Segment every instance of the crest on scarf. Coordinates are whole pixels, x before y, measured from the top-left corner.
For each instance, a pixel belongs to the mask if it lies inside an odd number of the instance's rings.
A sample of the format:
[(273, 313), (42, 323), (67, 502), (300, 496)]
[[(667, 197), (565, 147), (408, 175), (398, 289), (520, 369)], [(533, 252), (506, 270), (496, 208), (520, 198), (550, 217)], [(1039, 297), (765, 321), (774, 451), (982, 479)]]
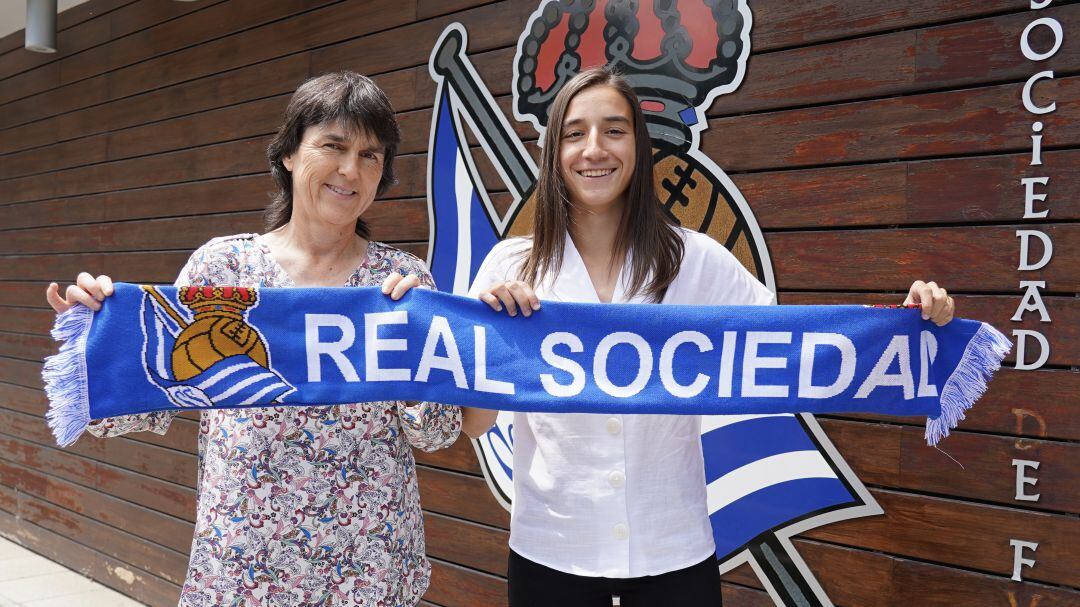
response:
[[(728, 175), (699, 149), (699, 134), (709, 126), (704, 114), (716, 98), (736, 90), (746, 74), (752, 16), (745, 0), (544, 0), (530, 18), (517, 44), (512, 85), (514, 118), (531, 124), (541, 136), (546, 128), (548, 107), (563, 84), (583, 69), (611, 63), (629, 82), (639, 97), (653, 145), (656, 194), (666, 211), (680, 225), (705, 233), (724, 245), (764, 284), (775, 291), (775, 281), (765, 239), (749, 206)], [(703, 419), (702, 438), (710, 516), (722, 573), (748, 562), (778, 605), (829, 606), (831, 602), (791, 542), (791, 537), (808, 529), (851, 518), (880, 514), (881, 509), (810, 414), (710, 416)], [(531, 234), (536, 166), (466, 55), (467, 32), (456, 22), (445, 29), (432, 50), (428, 69), (437, 87), (429, 144), (428, 188), (430, 233), (428, 263), (439, 289), (465, 295), (486, 254), (501, 238)], [(492, 494), (509, 510), (513, 497), (513, 414), (504, 412), (490, 431), (474, 444)], [(464, 131), (465, 124), (473, 132), (510, 195), (510, 204), (495, 205), (479, 177)]]
[(272, 369), (269, 349), (261, 332), (248, 322), (248, 312), (258, 304), (258, 293), (255, 289), (228, 287), (182, 287), (177, 290), (178, 306), (171, 302), (154, 287), (144, 286), (141, 316), (144, 339), (143, 358), (148, 379), (166, 393), (172, 403), (179, 407), (240, 406), (261, 402), (266, 398), (278, 399), (296, 390), (283, 377)]

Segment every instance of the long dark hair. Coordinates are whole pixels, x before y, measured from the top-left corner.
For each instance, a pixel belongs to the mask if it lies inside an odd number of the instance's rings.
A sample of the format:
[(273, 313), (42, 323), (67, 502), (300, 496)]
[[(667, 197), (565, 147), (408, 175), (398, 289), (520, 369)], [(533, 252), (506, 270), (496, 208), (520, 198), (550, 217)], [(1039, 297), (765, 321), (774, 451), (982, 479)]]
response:
[[(376, 192), (377, 197), (396, 182), (393, 163), (400, 139), (400, 133), (393, 109), (385, 93), (369, 78), (351, 71), (343, 71), (326, 74), (307, 80), (294, 93), (284, 113), (283, 120), (267, 150), (271, 174), (278, 187), (264, 213), (266, 229), (272, 231), (286, 224), (291, 218), (293, 205), (292, 192), (292, 173), (284, 166), (284, 159), (296, 152), (308, 127), (323, 124), (339, 124), (350, 131), (350, 136), (360, 132), (373, 136), (384, 149), (383, 171)], [(366, 223), (358, 217), (355, 230), (360, 237), (368, 238), (370, 233)]]
[(559, 160), (565, 114), (570, 103), (579, 92), (592, 87), (608, 86), (620, 93), (630, 105), (635, 139), (635, 170), (631, 177), (616, 239), (613, 260), (622, 259), (628, 253), (632, 254), (627, 294), (644, 294), (654, 301), (660, 301), (677, 274), (684, 255), (684, 243), (668, 216), (663, 211), (654, 189), (651, 141), (638, 98), (626, 80), (608, 67), (598, 67), (581, 72), (564, 85), (551, 104), (542, 153), (539, 178), (534, 192), (535, 204), (532, 248), (526, 253), (518, 278), (534, 286), (548, 276), (555, 277), (562, 264), (565, 241), (570, 221), (570, 203)]

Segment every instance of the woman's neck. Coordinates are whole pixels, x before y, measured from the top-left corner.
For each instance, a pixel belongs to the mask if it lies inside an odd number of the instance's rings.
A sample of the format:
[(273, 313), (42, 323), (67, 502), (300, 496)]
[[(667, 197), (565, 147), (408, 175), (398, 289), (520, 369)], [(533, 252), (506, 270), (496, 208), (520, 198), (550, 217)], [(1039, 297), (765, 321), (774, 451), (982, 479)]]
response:
[(342, 286), (362, 260), (367, 250), (367, 240), (356, 234), (352, 227), (320, 226), (307, 221), (296, 221), (295, 216), (289, 223), (265, 235), (265, 239), (278, 263), (282, 266), (298, 286)]
[(316, 225), (310, 221), (298, 221), (295, 217), (285, 225), (271, 233), (277, 242), (297, 252), (316, 260), (323, 259), (334, 259), (348, 255), (350, 251), (354, 251), (358, 244), (357, 239), (363, 240), (356, 234), (354, 226), (336, 226)]
[(587, 251), (593, 257), (605, 257), (610, 259), (613, 253), (619, 230), (622, 217), (622, 206), (613, 205), (601, 211), (579, 209), (576, 205), (571, 205), (568, 230), (576, 248), (584, 256)]
[(622, 214), (621, 206), (613, 205), (599, 212), (579, 210), (572, 205), (569, 229), (570, 236), (585, 265), (594, 288), (600, 301), (611, 302), (625, 255), (618, 255), (616, 247)]

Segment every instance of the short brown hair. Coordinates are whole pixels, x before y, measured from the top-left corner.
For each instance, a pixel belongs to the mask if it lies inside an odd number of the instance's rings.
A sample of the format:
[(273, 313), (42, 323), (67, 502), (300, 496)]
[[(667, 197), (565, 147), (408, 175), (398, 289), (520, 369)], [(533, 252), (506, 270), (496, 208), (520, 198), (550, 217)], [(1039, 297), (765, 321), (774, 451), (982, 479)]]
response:
[[(382, 175), (375, 194), (380, 195), (397, 182), (392, 164), (401, 138), (394, 111), (386, 95), (370, 78), (351, 71), (341, 71), (325, 74), (308, 80), (299, 86), (287, 105), (282, 122), (267, 149), (271, 173), (278, 188), (264, 213), (267, 232), (287, 224), (292, 215), (292, 173), (284, 166), (284, 159), (296, 152), (308, 127), (323, 124), (339, 124), (355, 133), (362, 132), (374, 137), (384, 149), (384, 159)], [(366, 239), (369, 235), (369, 229), (364, 220), (357, 218), (356, 233)]]

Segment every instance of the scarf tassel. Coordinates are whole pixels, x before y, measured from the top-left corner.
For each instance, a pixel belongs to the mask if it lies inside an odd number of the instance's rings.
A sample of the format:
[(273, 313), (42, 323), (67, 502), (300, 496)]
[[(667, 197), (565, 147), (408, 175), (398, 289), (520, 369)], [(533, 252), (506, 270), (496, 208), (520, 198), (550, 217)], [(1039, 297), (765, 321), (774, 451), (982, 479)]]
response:
[(85, 430), (90, 422), (86, 361), (86, 342), (93, 319), (93, 312), (85, 306), (76, 305), (58, 316), (51, 333), (54, 340), (63, 342), (57, 355), (46, 357), (42, 373), (46, 393), (51, 405), (46, 415), (47, 422), (60, 446), (66, 447), (74, 443)]
[(1012, 343), (1008, 338), (989, 324), (984, 322), (968, 343), (958, 365), (944, 385), (941, 392), (941, 413), (938, 417), (928, 419), (924, 437), (930, 446), (936, 446), (940, 440), (948, 436), (951, 430), (957, 426), (959, 422), (965, 419), (965, 413), (984, 393), (991, 377), (1000, 367), (1004, 357), (1011, 351)]

